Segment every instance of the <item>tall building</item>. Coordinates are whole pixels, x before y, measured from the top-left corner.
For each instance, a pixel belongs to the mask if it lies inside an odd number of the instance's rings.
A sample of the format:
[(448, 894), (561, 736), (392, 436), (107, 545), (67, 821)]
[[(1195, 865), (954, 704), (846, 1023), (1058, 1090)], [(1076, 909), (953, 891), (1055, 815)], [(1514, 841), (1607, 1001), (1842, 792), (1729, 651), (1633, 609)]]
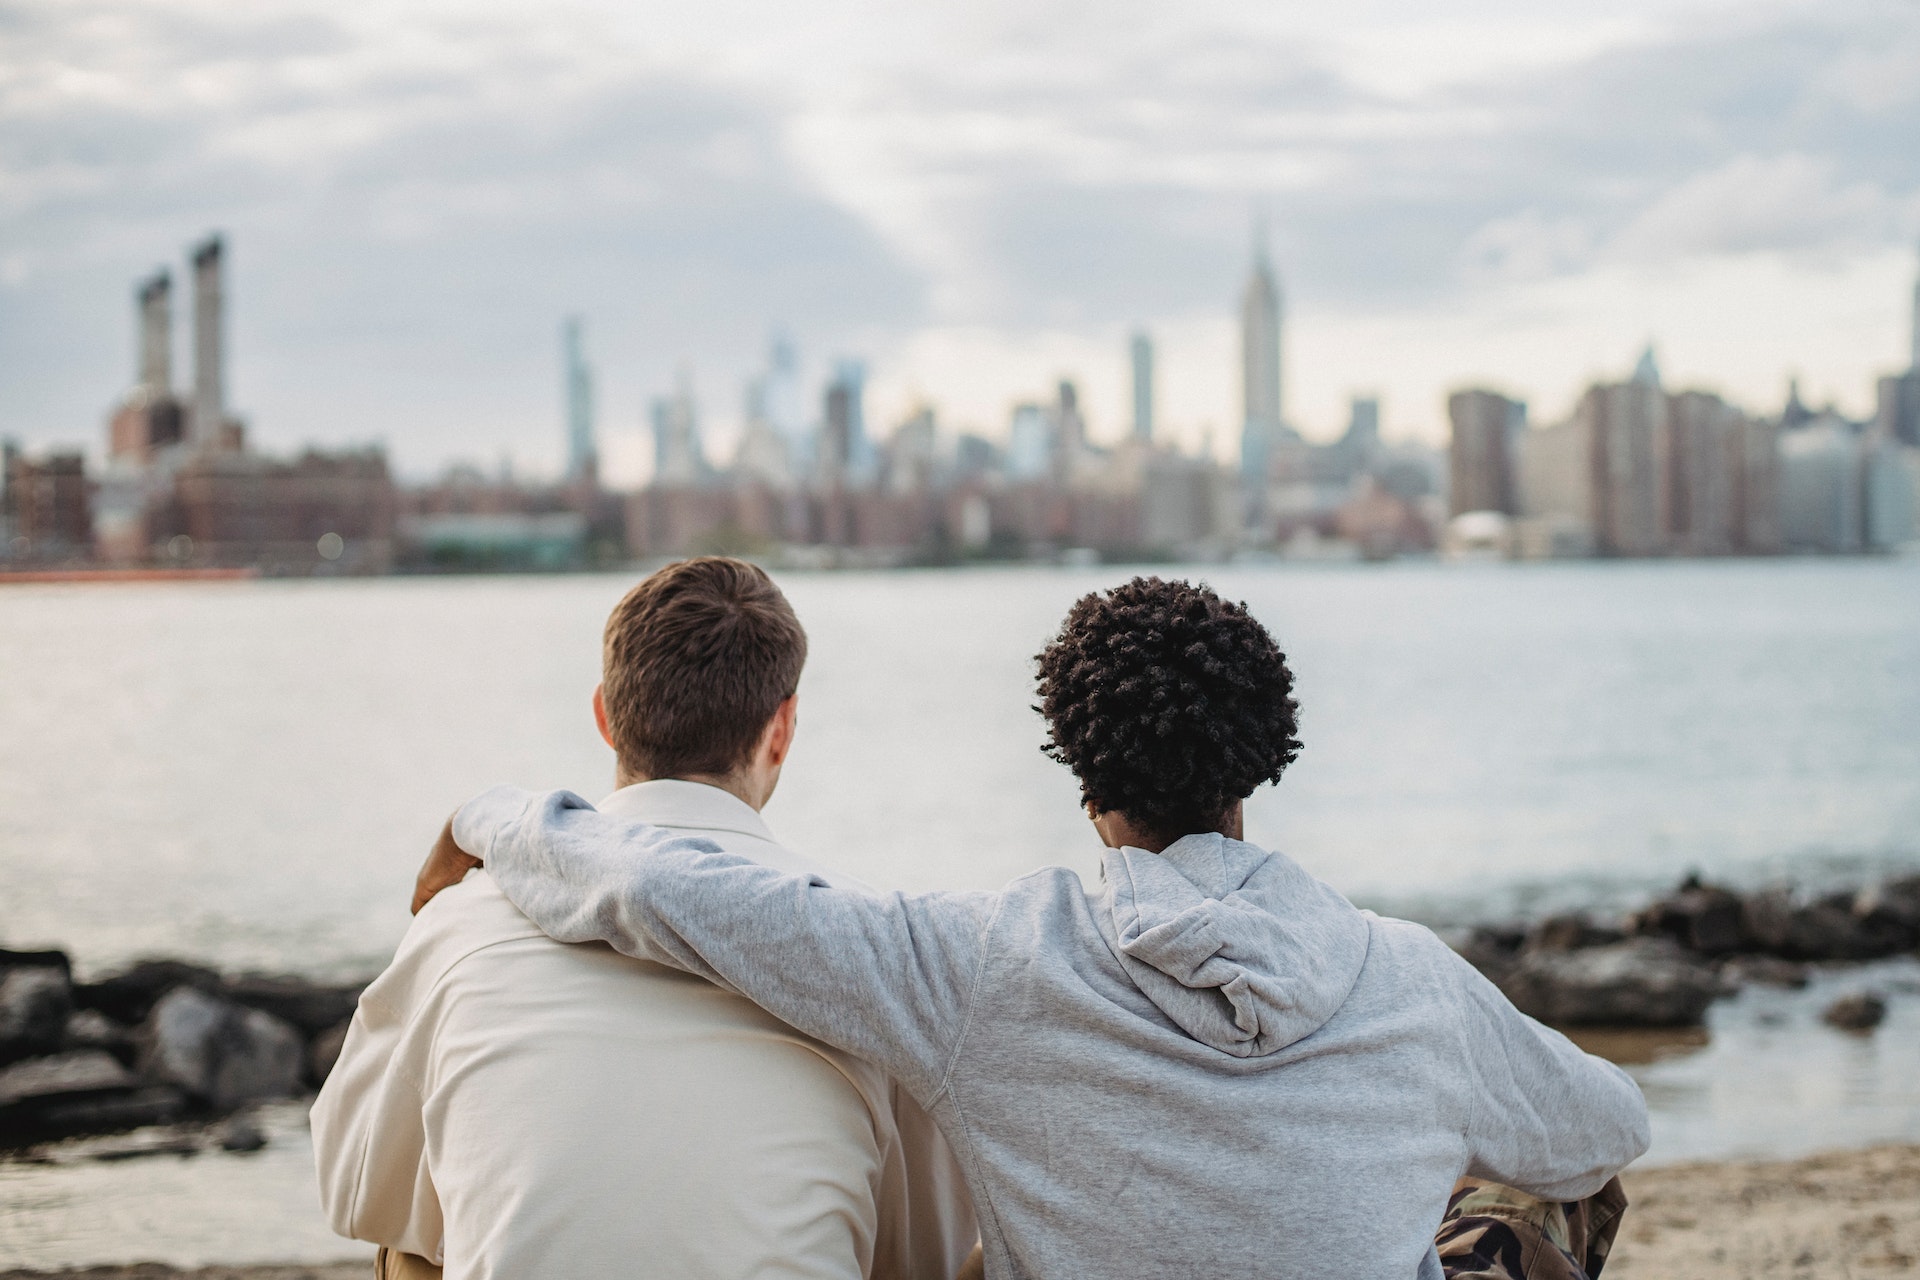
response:
[(1264, 483), (1272, 450), (1284, 422), (1282, 359), (1282, 299), (1261, 232), (1256, 234), (1252, 268), (1243, 293), (1241, 313), (1243, 430), (1242, 437), (1242, 475), (1250, 483)]
[(1913, 302), (1911, 319), (1909, 374), (1920, 378), (1920, 273), (1917, 273), (1913, 291)]
[(223, 296), (223, 240), (217, 232), (202, 242), (191, 254), (194, 284), (194, 383), (188, 439), (197, 448), (221, 448), (225, 440)]
[(670, 396), (656, 398), (651, 405), (651, 422), (655, 446), (653, 486), (666, 488), (689, 487), (701, 483), (709, 472), (701, 444), (696, 403), (690, 371), (683, 368), (677, 376), (675, 392)]
[(1458, 515), (1474, 511), (1490, 511), (1510, 515), (1518, 514), (1515, 451), (1519, 433), (1526, 425), (1526, 404), (1489, 390), (1467, 389), (1448, 396), (1448, 411), (1451, 427), (1449, 462), (1451, 479), (1450, 514)]
[(1054, 449), (1053, 474), (1056, 481), (1064, 483), (1073, 478), (1086, 444), (1085, 422), (1078, 403), (1077, 386), (1069, 378), (1058, 381), (1054, 415), (1053, 445)]
[(1589, 388), (1576, 409), (1576, 418), (1588, 422), (1596, 477), (1595, 535), (1601, 552), (1621, 556), (1652, 556), (1668, 550), (1671, 509), (1668, 410), (1667, 398), (1656, 379), (1638, 374), (1629, 382)]
[(1051, 472), (1054, 453), (1054, 421), (1046, 406), (1036, 402), (1021, 402), (1012, 408), (1006, 464), (1008, 477), (1017, 482), (1029, 482), (1047, 478)]
[(1732, 553), (1741, 543), (1741, 482), (1746, 450), (1745, 415), (1715, 394), (1688, 390), (1671, 397), (1668, 405), (1669, 447), (1669, 524), (1674, 552), (1687, 555), (1716, 555)]
[(770, 427), (781, 436), (797, 457), (805, 453), (808, 433), (807, 412), (800, 377), (796, 348), (790, 337), (783, 332), (776, 331), (770, 342), (768, 366), (761, 394), (762, 411)]
[(1142, 331), (1134, 333), (1131, 340), (1132, 404), (1133, 408), (1132, 429), (1133, 438), (1142, 443), (1151, 443), (1154, 430), (1154, 351), (1150, 336)]
[(564, 384), (568, 449), (567, 478), (570, 483), (593, 485), (598, 482), (598, 464), (595, 434), (592, 374), (584, 353), (582, 319), (574, 315), (563, 323)]
[(842, 359), (836, 363), (834, 375), (824, 394), (822, 428), (818, 444), (819, 468), (822, 480), (830, 485), (865, 482), (873, 468), (873, 450), (866, 433), (864, 418), (865, 366), (860, 360)]

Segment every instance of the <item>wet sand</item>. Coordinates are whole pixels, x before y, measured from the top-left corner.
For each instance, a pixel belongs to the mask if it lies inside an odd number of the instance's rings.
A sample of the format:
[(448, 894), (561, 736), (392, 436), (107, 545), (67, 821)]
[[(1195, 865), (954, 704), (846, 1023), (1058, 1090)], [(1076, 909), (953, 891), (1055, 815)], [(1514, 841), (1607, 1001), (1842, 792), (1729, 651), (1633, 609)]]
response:
[[(1625, 1181), (1632, 1208), (1605, 1273), (1607, 1280), (1684, 1276), (1686, 1280), (1857, 1280), (1861, 1277), (1920, 1275), (1920, 1145), (1895, 1145), (1780, 1162), (1717, 1162), (1667, 1166), (1628, 1174)], [(371, 1270), (364, 1262), (314, 1266), (267, 1266), (181, 1270), (154, 1265), (55, 1271), (0, 1271), (0, 1280), (286, 1280), (366, 1280)]]

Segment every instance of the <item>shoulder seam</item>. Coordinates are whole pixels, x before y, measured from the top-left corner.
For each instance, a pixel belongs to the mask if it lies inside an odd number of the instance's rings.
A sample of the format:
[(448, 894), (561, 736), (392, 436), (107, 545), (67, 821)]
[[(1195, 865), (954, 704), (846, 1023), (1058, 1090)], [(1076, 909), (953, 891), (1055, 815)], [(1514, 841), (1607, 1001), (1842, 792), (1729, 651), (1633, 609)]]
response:
[(950, 1092), (952, 1078), (965, 1042), (970, 1033), (978, 1003), (980, 989), (984, 979), (990, 952), (990, 938), (1005, 907), (1009, 895), (1003, 891), (997, 895), (994, 909), (980, 933), (980, 953), (967, 997), (966, 1011), (961, 1028), (945, 1066), (939, 1085), (929, 1099), (929, 1108), (942, 1094)]

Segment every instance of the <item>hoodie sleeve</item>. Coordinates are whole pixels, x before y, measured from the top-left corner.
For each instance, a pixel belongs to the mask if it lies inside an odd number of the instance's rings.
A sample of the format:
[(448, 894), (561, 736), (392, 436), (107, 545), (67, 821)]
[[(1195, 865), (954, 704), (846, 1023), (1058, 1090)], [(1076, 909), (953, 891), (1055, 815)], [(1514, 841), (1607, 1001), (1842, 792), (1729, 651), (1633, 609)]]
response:
[(1650, 1135), (1647, 1108), (1638, 1085), (1618, 1066), (1580, 1050), (1568, 1038), (1519, 1012), (1495, 986), (1463, 960), (1450, 954), (1466, 987), (1461, 1024), (1472, 1089), (1467, 1137), (1470, 1153), (1469, 1175), (1495, 1180), (1546, 1200), (1573, 1201), (1593, 1194), (1649, 1147)]
[(600, 814), (577, 795), (498, 788), (470, 801), (455, 817), (454, 834), (461, 847), (481, 859), (504, 893), (542, 930), (562, 942), (603, 941), (626, 954), (689, 971), (736, 991), (808, 1035), (874, 1063), (894, 1075), (926, 1106), (943, 1087), (949, 1063), (961, 1040), (997, 894), (978, 893), (914, 895), (836, 888), (815, 877), (791, 874), (722, 852), (711, 842)]

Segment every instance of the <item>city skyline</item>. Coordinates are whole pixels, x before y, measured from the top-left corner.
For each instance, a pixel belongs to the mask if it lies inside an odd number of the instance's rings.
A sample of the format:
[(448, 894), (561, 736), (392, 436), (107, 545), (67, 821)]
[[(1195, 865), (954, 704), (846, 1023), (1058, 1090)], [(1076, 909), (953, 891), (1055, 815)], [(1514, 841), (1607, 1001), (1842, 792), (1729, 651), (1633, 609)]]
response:
[(511, 449), (522, 465), (559, 474), (550, 363), (555, 317), (583, 313), (592, 325), (600, 425), (614, 478), (647, 452), (646, 407), (690, 365), (716, 444), (740, 429), (740, 388), (778, 327), (797, 341), (801, 378), (816, 387), (843, 355), (867, 362), (870, 419), (884, 429), (928, 399), (956, 426), (998, 434), (1011, 404), (1073, 377), (1095, 439), (1116, 440), (1130, 423), (1129, 332), (1154, 335), (1158, 434), (1190, 445), (1207, 425), (1220, 452), (1239, 429), (1235, 319), (1249, 207), (1266, 209), (1288, 305), (1288, 417), (1315, 439), (1336, 434), (1352, 393), (1378, 393), (1388, 435), (1443, 439), (1448, 389), (1495, 382), (1551, 419), (1653, 338), (1671, 378), (1763, 410), (1797, 372), (1807, 398), (1866, 416), (1873, 376), (1906, 362), (1901, 282), (1911, 278), (1920, 185), (1920, 14), (1859, 0), (1748, 11), (1698, 0), (1634, 0), (1597, 19), (1572, 6), (1382, 5), (1330, 14), (1222, 5), (1202, 15), (1029, 13), (987, 5), (893, 14), (845, 3), (797, 16), (750, 3), (647, 25), (591, 3), (526, 19), (508, 6), (476, 5), (457, 27), (431, 14), (279, 1), (247, 13), (178, 0), (137, 7), (103, 0), (82, 23), (41, 2), (22, 8), (0, 93), (20, 145), (0, 159), (13, 201), (0, 216), (0, 424), (31, 446), (89, 434), (122, 379), (124, 285), (203, 228), (222, 227), (243, 268), (229, 305), (234, 401), (275, 447), (384, 438), (405, 473)]

